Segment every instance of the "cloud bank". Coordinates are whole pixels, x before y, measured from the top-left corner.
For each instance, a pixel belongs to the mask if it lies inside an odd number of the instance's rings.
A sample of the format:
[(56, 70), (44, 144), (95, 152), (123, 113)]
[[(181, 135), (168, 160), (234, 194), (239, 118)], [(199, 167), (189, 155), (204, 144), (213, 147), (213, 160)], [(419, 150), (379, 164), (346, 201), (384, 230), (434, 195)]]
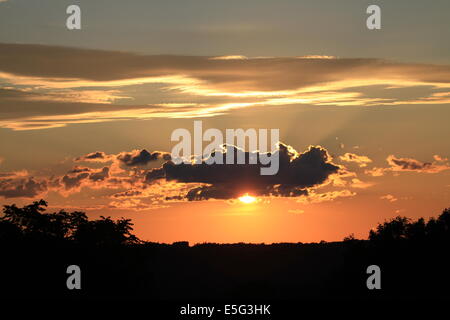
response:
[[(59, 127), (74, 123), (83, 123), (133, 119), (172, 118), (186, 118), (202, 116), (215, 116), (231, 112), (236, 109), (260, 106), (271, 106), (304, 104), (322, 106), (358, 106), (424, 104), (448, 104), (450, 100), (450, 65), (439, 65), (404, 63), (375, 59), (352, 59), (319, 56), (251, 58), (238, 56), (216, 57), (199, 56), (143, 55), (121, 52), (26, 44), (0, 44), (0, 82), (2, 86), (0, 98), (0, 126), (16, 130), (24, 130)], [(405, 88), (420, 88), (405, 95)]]
[(136, 210), (163, 206), (174, 201), (196, 201), (214, 199), (236, 199), (246, 192), (255, 196), (274, 197), (309, 197), (313, 199), (331, 200), (340, 196), (348, 196), (347, 193), (330, 194), (325, 197), (316, 193), (316, 189), (332, 183), (333, 178), (337, 176), (350, 177), (343, 167), (334, 163), (327, 150), (320, 146), (311, 146), (301, 153), (286, 144), (280, 143), (276, 151), (279, 155), (279, 172), (272, 176), (260, 175), (261, 164), (248, 164), (248, 157), (260, 157), (259, 152), (245, 152), (234, 146), (223, 146), (223, 150), (217, 150), (209, 156), (221, 157), (225, 161), (226, 153), (233, 151), (236, 159), (239, 153), (243, 153), (247, 164), (218, 164), (208, 165), (204, 162), (175, 165), (171, 160), (168, 153), (157, 151), (150, 152), (144, 149), (114, 154), (108, 154), (102, 151), (96, 151), (73, 159), (74, 166), (63, 175), (32, 177), (25, 171), (5, 173), (0, 174), (0, 196), (7, 198), (32, 198), (45, 196), (49, 192), (55, 192), (67, 197), (88, 189), (108, 191), (110, 201), (107, 205), (113, 208), (124, 208), (126, 203)]

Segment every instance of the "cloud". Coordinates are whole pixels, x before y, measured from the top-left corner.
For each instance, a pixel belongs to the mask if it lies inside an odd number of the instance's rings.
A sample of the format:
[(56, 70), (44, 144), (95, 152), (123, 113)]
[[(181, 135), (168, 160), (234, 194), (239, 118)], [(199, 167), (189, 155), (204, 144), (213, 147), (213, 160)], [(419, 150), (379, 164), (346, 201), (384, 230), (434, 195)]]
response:
[[(282, 57), (250, 58), (237, 55), (220, 57), (161, 55), (144, 55), (122, 52), (83, 49), (27, 44), (0, 44), (0, 81), (3, 87), (0, 97), (0, 106), (4, 111), (0, 118), (0, 127), (16, 130), (25, 130), (60, 127), (70, 124), (135, 119), (172, 118), (185, 118), (203, 116), (215, 116), (231, 112), (236, 109), (260, 106), (277, 106), (299, 104), (323, 106), (361, 106), (415, 104), (450, 104), (450, 65), (400, 63), (377, 59), (338, 58), (329, 56)], [(422, 88), (405, 95), (405, 88), (416, 88)]]
[(124, 165), (129, 167), (144, 166), (151, 162), (161, 159), (166, 160), (170, 160), (170, 154), (166, 152), (158, 151), (149, 152), (144, 149), (140, 150), (134, 150), (130, 152), (122, 152), (116, 155), (109, 155), (102, 151), (98, 151), (86, 154), (80, 157), (75, 158), (74, 161), (81, 162), (117, 162)]
[(446, 163), (445, 164), (441, 164), (442, 161), (428, 162), (422, 162), (414, 159), (408, 158), (397, 158), (393, 155), (389, 155), (387, 158), (387, 161), (391, 166), (392, 171), (411, 171), (431, 173), (435, 173), (450, 169), (450, 165)]
[[(235, 161), (239, 153), (244, 154), (247, 164), (218, 164), (208, 165), (204, 163), (197, 164), (193, 163), (176, 165), (171, 161), (168, 153), (160, 151), (149, 152), (144, 149), (109, 155), (102, 151), (92, 152), (74, 159), (75, 163), (83, 161), (88, 164), (76, 165), (61, 175), (42, 177), (38, 179), (30, 178), (28, 171), (6, 172), (0, 173), (0, 196), (5, 198), (41, 196), (47, 192), (55, 192), (65, 197), (78, 193), (84, 188), (101, 191), (110, 202), (103, 204), (103, 208), (138, 210), (160, 207), (172, 202), (217, 199), (235, 199), (248, 192), (254, 196), (269, 197), (288, 197), (307, 198), (307, 202), (315, 203), (355, 195), (351, 192), (342, 190), (337, 192), (317, 193), (317, 189), (325, 186), (336, 187), (335, 180), (339, 178), (350, 178), (356, 176), (343, 167), (334, 163), (327, 150), (320, 146), (309, 146), (305, 151), (300, 153), (288, 145), (280, 143), (276, 151), (279, 155), (279, 172), (272, 176), (262, 176), (260, 172), (261, 164), (248, 164), (250, 156), (260, 157), (260, 152), (245, 152), (233, 146), (223, 146), (223, 149), (216, 151), (215, 156), (225, 158), (228, 152), (235, 151)], [(93, 168), (88, 165), (95, 160), (104, 163), (106, 159), (113, 159), (110, 165), (99, 168)], [(159, 168), (148, 168), (142, 165), (158, 159), (165, 161)], [(118, 164), (124, 165), (121, 169)]]
[(185, 196), (188, 200), (223, 199), (237, 198), (246, 192), (260, 196), (277, 196), (294, 197), (308, 194), (308, 188), (316, 187), (327, 182), (330, 176), (339, 172), (341, 168), (332, 162), (327, 150), (319, 146), (311, 146), (304, 152), (299, 154), (290, 146), (280, 143), (277, 152), (279, 156), (279, 172), (273, 176), (260, 174), (260, 164), (249, 164), (248, 158), (252, 156), (259, 158), (259, 152), (244, 152), (233, 146), (228, 146), (214, 154), (216, 158), (222, 158), (224, 163), (227, 152), (234, 152), (236, 158), (238, 152), (244, 153), (247, 164), (214, 164), (209, 165), (205, 163), (197, 164), (183, 164), (176, 165), (170, 161), (166, 162), (161, 168), (150, 170), (145, 178), (148, 183), (161, 179), (183, 183), (200, 183), (204, 185), (191, 189)]
[(307, 56), (302, 56), (296, 58), (303, 59), (335, 59), (338, 57), (327, 55), (305, 55)]
[[(39, 77), (47, 79), (80, 79), (99, 82), (104, 81), (124, 80), (141, 82), (148, 78), (163, 77), (178, 75), (189, 75), (189, 78), (198, 79), (197, 83), (204, 81), (220, 85), (222, 89), (240, 88), (239, 91), (259, 90), (268, 91), (296, 89), (324, 82), (358, 78), (373, 79), (412, 80), (420, 82), (448, 84), (450, 71), (450, 66), (444, 66), (417, 64), (404, 64), (375, 59), (307, 59), (294, 57), (280, 58), (266, 58), (246, 59), (241, 56), (227, 56), (233, 58), (218, 59), (213, 57), (162, 55), (140, 55), (131, 53), (27, 44), (0, 44), (0, 68), (3, 72), (22, 76)], [(28, 62), (32, 56), (33, 63)]]
[(150, 162), (155, 161), (159, 159), (169, 159), (169, 154), (164, 152), (155, 151), (151, 153), (144, 149), (142, 150), (135, 150), (131, 152), (125, 152), (121, 153), (116, 157), (119, 161), (127, 166), (133, 167), (134, 166), (141, 166), (146, 165)]
[(72, 174), (74, 174), (86, 172), (90, 172), (91, 170), (90, 168), (86, 167), (75, 166), (75, 167), (67, 173)]
[(448, 158), (444, 158), (438, 155), (434, 155), (433, 157), (435, 160), (435, 161), (439, 162), (443, 162), (448, 161)]
[(71, 192), (79, 192), (82, 186), (87, 186), (93, 188), (98, 187), (98, 183), (104, 181), (110, 177), (110, 167), (104, 167), (100, 169), (96, 169), (85, 167), (75, 166), (74, 168), (68, 171), (65, 175), (60, 178), (55, 178), (51, 180), (51, 185), (55, 191), (59, 191), (63, 194), (67, 195), (68, 193), (65, 191), (72, 190)]
[(399, 158), (393, 155), (389, 155), (386, 160), (391, 167), (385, 168), (374, 168), (366, 171), (366, 175), (367, 174), (374, 176), (382, 176), (388, 172), (407, 172), (430, 173), (438, 173), (450, 169), (450, 164), (446, 162), (447, 158), (443, 158), (437, 155), (434, 156), (435, 161), (431, 162), (422, 162), (418, 160), (410, 158)]
[(211, 57), (210, 60), (244, 60), (248, 59), (248, 57), (241, 55), (231, 55), (227, 56), (223, 56)]
[(389, 201), (390, 202), (394, 202), (398, 200), (396, 197), (390, 194), (386, 194), (388, 195), (381, 196), (380, 199)]
[(77, 158), (76, 157), (75, 161), (95, 162), (105, 162), (112, 161), (113, 159), (113, 157), (109, 155), (108, 155), (104, 152), (100, 151), (96, 151)]
[[(164, 202), (166, 197), (175, 197), (179, 192), (186, 193), (189, 189), (197, 187), (201, 184), (180, 184), (168, 181), (161, 182), (153, 181), (151, 185), (145, 180), (151, 170), (141, 166), (156, 159), (169, 160), (169, 153), (157, 151), (149, 152), (145, 150), (134, 150), (130, 152), (121, 152), (116, 155), (98, 151), (90, 153), (73, 159), (74, 162), (85, 162), (87, 165), (76, 165), (61, 175), (42, 176), (38, 179), (30, 178), (28, 171), (0, 172), (0, 197), (10, 198), (31, 197), (44, 194), (49, 191), (55, 192), (65, 197), (78, 193), (84, 188), (102, 190), (108, 193), (112, 193), (114, 200), (136, 198), (142, 198), (142, 204), (151, 208)], [(112, 162), (107, 166), (96, 168), (90, 167), (89, 164), (96, 162), (103, 163), (108, 161)], [(123, 168), (118, 166), (123, 163)]]
[(143, 210), (151, 208), (148, 204), (143, 203), (143, 201), (139, 199), (122, 199), (124, 200), (116, 201), (111, 201), (108, 206), (108, 207), (112, 209), (118, 209), (137, 210), (135, 211)]
[(130, 198), (139, 197), (143, 196), (143, 192), (139, 190), (127, 190), (127, 191), (116, 193), (112, 195), (112, 198), (120, 199), (123, 198)]
[(308, 204), (312, 204), (326, 202), (333, 201), (339, 198), (345, 198), (352, 197), (356, 195), (356, 193), (349, 190), (343, 189), (345, 190), (340, 190), (321, 193), (317, 193), (314, 191), (310, 192), (307, 197), (302, 197), (297, 200), (300, 203)]
[(372, 161), (371, 159), (366, 156), (363, 156), (357, 155), (353, 153), (346, 153), (342, 156), (340, 156), (340, 158), (342, 161), (349, 162), (353, 162), (357, 164), (361, 167), (366, 167), (368, 163), (371, 163)]
[(305, 211), (301, 209), (291, 209), (287, 211), (290, 213), (295, 214), (303, 214)]
[(7, 198), (16, 198), (20, 197), (31, 198), (35, 197), (47, 191), (47, 185), (45, 181), (38, 181), (31, 177), (30, 178), (20, 179), (0, 179), (0, 196)]
[(356, 188), (365, 189), (370, 187), (374, 185), (373, 183), (369, 182), (364, 182), (359, 179), (355, 178), (351, 180), (351, 186), (352, 188)]
[(74, 175), (69, 175), (69, 174), (62, 177), (61, 182), (64, 186), (66, 190), (80, 187), (81, 184), (83, 180), (87, 179), (89, 177), (89, 173), (85, 172), (84, 172)]
[(100, 170), (101, 171), (93, 172), (91, 173), (89, 177), (90, 180), (95, 181), (102, 181), (109, 177), (109, 171), (110, 171), (109, 167), (105, 167)]
[(386, 172), (391, 170), (388, 168), (382, 168), (374, 167), (376, 168), (369, 169), (365, 171), (366, 174), (375, 177), (379, 177), (384, 175), (385, 173)]
[[(150, 209), (166, 207), (168, 203), (174, 202), (187, 201), (187, 199), (183, 196), (191, 190), (199, 186), (202, 184), (190, 183), (179, 183), (172, 181), (159, 180), (149, 184), (141, 184), (137, 183), (127, 190), (113, 194), (110, 198), (114, 200), (109, 203), (111, 207), (124, 209), (135, 210)], [(127, 202), (127, 200), (140, 200), (136, 201)]]
[(27, 177), (28, 175), (28, 171), (26, 170), (19, 170), (21, 171), (5, 172), (0, 172), (0, 181), (4, 179), (22, 178)]
[[(61, 177), (48, 179), (49, 188), (65, 196), (79, 192), (82, 188), (118, 190), (111, 195), (113, 201), (109, 204), (111, 208), (126, 208), (137, 210), (162, 205), (167, 202), (218, 199), (235, 199), (247, 192), (255, 196), (298, 197), (308, 196), (312, 192), (313, 201), (332, 200), (334, 195), (317, 196), (314, 190), (325, 185), (335, 186), (334, 180), (355, 176), (341, 166), (335, 164), (325, 148), (318, 146), (311, 146), (301, 154), (288, 145), (280, 143), (276, 151), (279, 155), (279, 172), (274, 176), (265, 176), (260, 174), (261, 164), (248, 164), (250, 157), (261, 157), (259, 152), (245, 152), (233, 146), (225, 146), (202, 160), (206, 161), (211, 156), (225, 160), (227, 153), (234, 151), (236, 160), (239, 153), (244, 155), (247, 164), (216, 164), (208, 165), (204, 162), (199, 164), (192, 163), (176, 165), (171, 161), (168, 153), (160, 151), (149, 152), (144, 149), (120, 153), (116, 155), (108, 155), (100, 150), (74, 159), (76, 161), (103, 161), (107, 159), (114, 159), (110, 166), (97, 169), (86, 166), (75, 166)], [(158, 159), (167, 161), (160, 167), (147, 169), (143, 166)], [(122, 205), (117, 201), (137, 199), (141, 201), (129, 201)], [(118, 168), (117, 164), (124, 164), (123, 169)], [(343, 192), (335, 196), (347, 195)]]

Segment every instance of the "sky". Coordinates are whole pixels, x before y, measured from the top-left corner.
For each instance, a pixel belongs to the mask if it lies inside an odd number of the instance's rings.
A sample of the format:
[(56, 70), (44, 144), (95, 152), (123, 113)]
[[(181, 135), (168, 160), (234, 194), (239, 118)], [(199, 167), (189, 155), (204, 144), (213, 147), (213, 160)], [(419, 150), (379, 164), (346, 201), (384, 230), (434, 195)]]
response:
[[(132, 218), (137, 236), (145, 240), (163, 242), (292, 242), (337, 241), (350, 234), (363, 239), (379, 223), (399, 215), (412, 218), (436, 216), (450, 203), (450, 127), (450, 46), (449, 1), (438, 1), (344, 1), (225, 1), (207, 0), (171, 1), (33, 1), (9, 0), (0, 2), (0, 204), (26, 204), (41, 198), (49, 202), (50, 209), (84, 210), (93, 218), (104, 216)], [(174, 144), (170, 136), (175, 129), (184, 128), (193, 131), (194, 120), (202, 120), (204, 129), (279, 129), (281, 143), (277, 151), (281, 158), (280, 173), (271, 179), (255, 175), (252, 167), (235, 165), (197, 166), (190, 164), (175, 166), (168, 156)], [(381, 7), (381, 30), (368, 30), (366, 9), (372, 3)], [(66, 8), (75, 3), (81, 8), (81, 30), (68, 30)], [(239, 200), (245, 193), (252, 197), (249, 203)]]

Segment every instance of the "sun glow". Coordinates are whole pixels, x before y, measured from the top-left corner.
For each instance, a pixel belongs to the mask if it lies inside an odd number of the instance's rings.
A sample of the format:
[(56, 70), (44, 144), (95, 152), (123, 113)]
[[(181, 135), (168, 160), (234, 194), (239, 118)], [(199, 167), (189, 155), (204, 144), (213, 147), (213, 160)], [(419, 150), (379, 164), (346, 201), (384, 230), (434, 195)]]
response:
[(239, 197), (239, 199), (242, 203), (249, 204), (250, 204), (256, 201), (256, 198), (252, 196), (251, 196), (247, 193), (243, 195), (244, 196)]

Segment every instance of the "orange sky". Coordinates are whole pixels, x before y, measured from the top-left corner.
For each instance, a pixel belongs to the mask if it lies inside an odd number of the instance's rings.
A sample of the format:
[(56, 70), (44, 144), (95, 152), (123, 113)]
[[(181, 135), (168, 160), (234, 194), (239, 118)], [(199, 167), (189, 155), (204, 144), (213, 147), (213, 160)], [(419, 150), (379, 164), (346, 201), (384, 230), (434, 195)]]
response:
[[(377, 223), (398, 215), (414, 218), (434, 216), (450, 204), (450, 126), (450, 47), (448, 43), (448, 1), (424, 8), (419, 1), (408, 1), (408, 13), (399, 2), (383, 2), (383, 28), (375, 32), (368, 31), (364, 25), (365, 9), (363, 2), (303, 1), (244, 2), (199, 1), (174, 8), (163, 1), (143, 2), (131, 8), (118, 1), (112, 7), (100, 8), (93, 2), (79, 1), (88, 23), (76, 34), (60, 25), (65, 13), (62, 2), (43, 0), (39, 4), (5, 0), (0, 7), (0, 204), (25, 204), (41, 198), (48, 200), (52, 209), (85, 210), (93, 219), (101, 215), (133, 218), (137, 235), (145, 240), (167, 242), (186, 240), (192, 242), (302, 242), (340, 240), (351, 233), (364, 239)], [(179, 128), (193, 129), (193, 120), (202, 120), (204, 129), (279, 129), (281, 142), (297, 151), (289, 157), (288, 174), (271, 183), (258, 179), (245, 181), (237, 166), (227, 176), (208, 184), (206, 176), (198, 176), (189, 184), (189, 174), (174, 176), (163, 166), (174, 144), (170, 139), (172, 131)], [(248, 204), (235, 200), (246, 192), (255, 195), (256, 201)], [(203, 188), (197, 201), (187, 201), (194, 188)], [(303, 156), (313, 158), (298, 166), (292, 164)], [(313, 171), (312, 183), (299, 181)], [(288, 198), (282, 187), (292, 192)]]
[[(192, 244), (206, 242), (230, 243), (243, 242), (259, 243), (290, 242), (300, 242), (339, 241), (353, 232), (357, 238), (367, 238), (369, 230), (385, 219), (390, 219), (400, 214), (414, 218), (435, 216), (439, 214), (446, 201), (410, 202), (404, 200), (397, 204), (369, 196), (361, 196), (353, 199), (310, 205), (300, 205), (291, 199), (273, 199), (268, 203), (262, 202), (251, 204), (245, 204), (238, 202), (231, 204), (220, 201), (211, 201), (180, 204), (167, 208), (136, 212), (117, 212), (117, 218), (122, 215), (133, 219), (136, 234), (140, 237), (151, 241), (171, 243), (177, 241), (188, 241)], [(99, 211), (91, 216), (97, 217), (102, 213)]]

